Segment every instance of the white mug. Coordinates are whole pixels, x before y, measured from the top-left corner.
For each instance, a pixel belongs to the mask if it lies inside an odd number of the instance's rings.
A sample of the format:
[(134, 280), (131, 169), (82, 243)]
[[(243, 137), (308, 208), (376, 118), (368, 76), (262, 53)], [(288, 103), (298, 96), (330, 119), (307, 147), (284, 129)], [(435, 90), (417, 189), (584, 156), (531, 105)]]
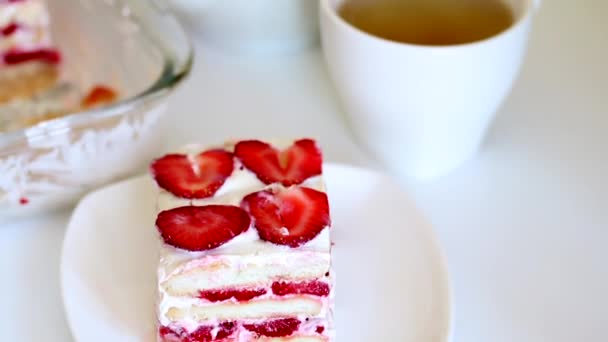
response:
[(310, 46), (318, 41), (318, 0), (171, 0), (173, 6), (185, 21), (191, 27), (206, 40), (237, 53), (249, 53), (258, 54), (292, 52)]
[(427, 46), (393, 42), (366, 33), (352, 26), (338, 15), (339, 7), (344, 0), (321, 0), (321, 37), (328, 68), (344, 106), (350, 116), (351, 126), (361, 142), (393, 172), (404, 181), (426, 181), (445, 174), (473, 156), (477, 150), (496, 111), (508, 94), (517, 75), (526, 49), (533, 13), (539, 1), (529, 0), (505, 0), (514, 12), (515, 22), (505, 31), (484, 40), (463, 44), (443, 46)]

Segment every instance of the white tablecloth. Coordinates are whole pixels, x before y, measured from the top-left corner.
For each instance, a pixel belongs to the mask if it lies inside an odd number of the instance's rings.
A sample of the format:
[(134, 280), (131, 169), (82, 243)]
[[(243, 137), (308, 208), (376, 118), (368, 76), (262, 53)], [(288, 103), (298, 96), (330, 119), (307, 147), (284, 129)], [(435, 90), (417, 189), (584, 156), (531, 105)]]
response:
[[(479, 155), (449, 175), (431, 183), (411, 186), (408, 191), (434, 224), (447, 257), (452, 280), (454, 302), (455, 342), (608, 341), (608, 264), (608, 62), (608, 2), (603, 0), (546, 0), (537, 19), (527, 59), (512, 94), (498, 116)], [(218, 142), (228, 137), (310, 135), (318, 138), (325, 149), (327, 160), (371, 167), (378, 167), (354, 142), (326, 74), (320, 52), (316, 50), (277, 59), (270, 58), (254, 60), (232, 57), (199, 42), (195, 72), (187, 83), (173, 95), (171, 110), (172, 122), (166, 129), (166, 150), (189, 141)], [(71, 341), (63, 313), (58, 278), (60, 249), (65, 225), (69, 215), (68, 211), (0, 227), (0, 341)]]

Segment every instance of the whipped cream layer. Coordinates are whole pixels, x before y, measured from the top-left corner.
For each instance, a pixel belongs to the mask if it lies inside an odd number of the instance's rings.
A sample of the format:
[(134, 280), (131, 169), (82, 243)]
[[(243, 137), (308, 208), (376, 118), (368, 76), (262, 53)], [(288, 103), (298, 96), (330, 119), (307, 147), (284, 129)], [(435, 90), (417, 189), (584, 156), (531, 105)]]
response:
[(265, 286), (275, 280), (281, 280), (302, 281), (308, 279), (315, 279), (324, 277), (330, 270), (330, 258), (328, 253), (312, 252), (290, 252), (276, 253), (261, 252), (249, 254), (229, 255), (231, 254), (204, 256), (181, 263), (174, 263), (171, 268), (159, 267), (158, 273), (159, 285), (162, 290), (173, 295), (193, 295), (199, 290), (207, 290), (225, 287)]

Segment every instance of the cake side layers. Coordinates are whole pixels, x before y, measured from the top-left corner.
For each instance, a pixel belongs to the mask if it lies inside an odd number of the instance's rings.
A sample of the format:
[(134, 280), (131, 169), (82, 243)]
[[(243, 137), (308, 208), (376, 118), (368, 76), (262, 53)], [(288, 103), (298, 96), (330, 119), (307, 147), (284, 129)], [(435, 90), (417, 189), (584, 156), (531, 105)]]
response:
[[(158, 310), (159, 321), (164, 325), (176, 324), (180, 326), (194, 327), (198, 324), (205, 321), (221, 321), (233, 319), (256, 319), (268, 317), (329, 317), (333, 307), (333, 300), (334, 294), (331, 279), (327, 278), (320, 280), (314, 280), (297, 283), (286, 282), (282, 281), (273, 283), (269, 288), (259, 287), (205, 291), (201, 291), (197, 297), (177, 297), (161, 292)], [(192, 312), (197, 312), (196, 316)]]
[(199, 326), (195, 329), (188, 332), (179, 326), (161, 326), (159, 330), (159, 340), (162, 342), (204, 342), (208, 341), (231, 342), (270, 341), (331, 341), (335, 334), (330, 320), (315, 318), (304, 319), (292, 318), (278, 318), (280, 319), (224, 321), (226, 322), (210, 323)]
[(232, 287), (262, 285), (267, 285), (273, 281), (282, 279), (301, 280), (322, 278), (330, 269), (330, 254), (321, 252), (299, 251), (291, 251), (289, 252), (282, 252), (236, 255), (218, 255), (206, 256), (196, 259), (190, 259), (184, 262), (166, 261), (160, 261), (171, 265), (159, 267), (158, 274), (160, 289), (174, 295), (193, 295), (195, 291), (225, 287)]
[(180, 322), (189, 319), (196, 322), (201, 323), (211, 320), (226, 321), (226, 320), (257, 319), (277, 318), (286, 317), (305, 317), (322, 318), (326, 316), (327, 310), (327, 306), (324, 300), (310, 296), (289, 296), (291, 297), (259, 300), (253, 300), (241, 303), (226, 303), (213, 305), (182, 307), (172, 307), (167, 310), (166, 317), (172, 322)]

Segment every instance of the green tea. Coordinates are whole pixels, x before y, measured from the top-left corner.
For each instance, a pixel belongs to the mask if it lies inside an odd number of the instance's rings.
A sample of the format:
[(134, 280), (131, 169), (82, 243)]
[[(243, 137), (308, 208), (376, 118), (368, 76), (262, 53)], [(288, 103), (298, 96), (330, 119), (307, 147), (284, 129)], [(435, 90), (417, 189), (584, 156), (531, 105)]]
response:
[(491, 37), (503, 31), (512, 25), (515, 19), (512, 11), (507, 4), (499, 0), (345, 0), (339, 9), (339, 15), (352, 25), (365, 32), (392, 41), (422, 45), (448, 45), (468, 43)]

